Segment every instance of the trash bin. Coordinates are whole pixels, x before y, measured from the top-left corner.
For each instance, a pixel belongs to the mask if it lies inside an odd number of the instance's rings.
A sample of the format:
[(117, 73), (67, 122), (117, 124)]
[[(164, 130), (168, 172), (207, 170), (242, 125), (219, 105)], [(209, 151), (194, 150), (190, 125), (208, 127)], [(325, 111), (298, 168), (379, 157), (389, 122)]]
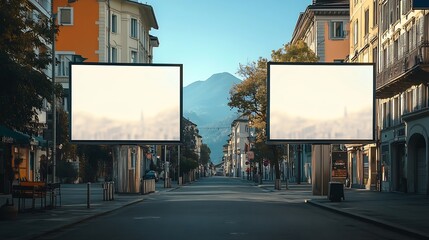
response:
[(343, 200), (345, 200), (344, 193), (344, 187), (342, 183), (340, 182), (329, 182), (328, 193), (328, 199), (334, 202), (340, 202), (342, 197)]

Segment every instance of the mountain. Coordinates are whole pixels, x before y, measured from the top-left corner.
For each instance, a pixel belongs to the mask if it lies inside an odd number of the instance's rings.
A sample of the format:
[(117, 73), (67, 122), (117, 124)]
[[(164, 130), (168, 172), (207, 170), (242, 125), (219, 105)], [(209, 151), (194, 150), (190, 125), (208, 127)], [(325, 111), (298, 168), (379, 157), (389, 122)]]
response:
[(183, 88), (183, 110), (185, 118), (197, 124), (200, 134), (203, 138), (203, 143), (207, 144), (211, 150), (211, 159), (214, 164), (221, 162), (222, 156), (222, 146), (225, 144), (230, 132), (230, 124), (237, 116), (236, 111), (232, 111), (228, 105), (229, 91), (235, 85), (242, 81), (229, 73), (226, 72), (222, 73), (218, 73), (213, 75), (205, 81), (197, 81)]

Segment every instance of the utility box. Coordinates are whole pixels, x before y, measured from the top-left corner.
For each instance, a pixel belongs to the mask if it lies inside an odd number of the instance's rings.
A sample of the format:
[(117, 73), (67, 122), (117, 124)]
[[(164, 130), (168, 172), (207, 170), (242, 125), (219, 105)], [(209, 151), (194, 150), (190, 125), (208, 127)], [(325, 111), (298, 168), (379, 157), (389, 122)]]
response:
[(329, 182), (328, 195), (328, 199), (332, 201), (333, 202), (340, 202), (342, 197), (343, 200), (345, 200), (344, 193), (344, 188), (343, 183), (339, 182)]

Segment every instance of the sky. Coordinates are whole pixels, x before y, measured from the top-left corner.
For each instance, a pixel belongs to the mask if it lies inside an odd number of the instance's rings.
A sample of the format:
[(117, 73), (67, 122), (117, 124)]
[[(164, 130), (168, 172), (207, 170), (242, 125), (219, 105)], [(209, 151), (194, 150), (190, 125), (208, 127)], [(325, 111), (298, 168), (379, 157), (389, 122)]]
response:
[(183, 80), (184, 87), (195, 81), (205, 80), (215, 73), (228, 72), (241, 79), (243, 78), (236, 74), (240, 64), (245, 64), (255, 61), (260, 57), (269, 58), (272, 50), (277, 50), (290, 41), (300, 12), (304, 12), (307, 6), (311, 4), (313, 0), (196, 0), (141, 0), (139, 1), (152, 6), (160, 29), (151, 29), (150, 34), (159, 38), (160, 46), (154, 49), (154, 63), (162, 63), (183, 64)]

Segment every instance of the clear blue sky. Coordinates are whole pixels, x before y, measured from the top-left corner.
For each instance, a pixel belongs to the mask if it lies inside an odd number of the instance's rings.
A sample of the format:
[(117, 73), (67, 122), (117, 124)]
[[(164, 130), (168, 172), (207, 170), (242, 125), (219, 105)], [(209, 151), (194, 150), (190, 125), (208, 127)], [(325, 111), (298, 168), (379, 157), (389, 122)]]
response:
[(278, 49), (290, 41), (300, 12), (305, 11), (306, 7), (311, 4), (313, 0), (139, 0), (152, 6), (159, 26), (158, 30), (153, 29), (150, 34), (158, 37), (161, 45), (154, 50), (154, 63), (176, 63), (183, 64), (184, 87), (197, 80), (205, 80), (215, 73), (226, 72), (236, 75), (240, 63), (245, 64), (256, 60), (260, 57), (269, 58), (272, 50)]

